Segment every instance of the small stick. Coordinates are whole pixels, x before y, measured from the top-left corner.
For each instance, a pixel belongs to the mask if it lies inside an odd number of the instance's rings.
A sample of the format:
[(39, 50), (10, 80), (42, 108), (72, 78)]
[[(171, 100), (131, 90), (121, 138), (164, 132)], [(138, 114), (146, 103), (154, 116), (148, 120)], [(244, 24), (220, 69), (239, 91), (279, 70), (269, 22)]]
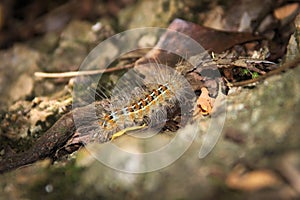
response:
[(290, 68), (293, 68), (297, 66), (300, 62), (300, 57), (298, 57), (292, 61), (289, 62), (284, 64), (276, 69), (269, 72), (256, 78), (248, 80), (238, 82), (234, 83), (227, 83), (228, 86), (231, 87), (245, 86), (247, 85), (261, 81), (267, 78), (268, 77), (278, 74)]
[(129, 65), (120, 66), (104, 69), (97, 70), (83, 71), (61, 72), (63, 73), (50, 73), (40, 72), (36, 72), (33, 74), (37, 77), (44, 78), (70, 78), (78, 76), (96, 75), (97, 74), (108, 73), (125, 69), (128, 69), (133, 67), (133, 64), (127, 64)]

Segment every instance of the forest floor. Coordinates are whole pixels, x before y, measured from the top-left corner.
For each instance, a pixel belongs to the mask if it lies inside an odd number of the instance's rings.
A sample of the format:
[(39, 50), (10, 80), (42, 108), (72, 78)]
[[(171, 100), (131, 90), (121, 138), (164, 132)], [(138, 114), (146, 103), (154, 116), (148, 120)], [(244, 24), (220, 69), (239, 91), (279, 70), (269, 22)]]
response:
[[(300, 199), (300, 70), (299, 66), (300, 36), (300, 3), (281, 0), (276, 1), (240, 0), (240, 4), (230, 1), (163, 0), (155, 1), (114, 0), (107, 3), (100, 1), (86, 0), (79, 2), (70, 0), (62, 3), (43, 3), (34, 0), (24, 6), (14, 1), (0, 3), (0, 91), (0, 199), (149, 199), (235, 199)], [(105, 64), (105, 60), (112, 59), (121, 52), (123, 47), (115, 44), (117, 38), (109, 39), (119, 32), (142, 27), (153, 27), (170, 28), (184, 33), (201, 44), (210, 58), (218, 67), (219, 75), (224, 84), (220, 105), (215, 104), (212, 111), (203, 110), (209, 114), (179, 130), (175, 134), (167, 131), (155, 135), (148, 141), (140, 140), (127, 133), (111, 142), (137, 155), (169, 143), (178, 133), (180, 142), (184, 143), (193, 139), (174, 161), (143, 173), (131, 173), (143, 171), (145, 166), (159, 163), (172, 158), (162, 154), (150, 163), (108, 151), (106, 143), (83, 147), (75, 135), (74, 122), (63, 121), (72, 111), (76, 82), (73, 74), (63, 73), (77, 71), (88, 54), (101, 42), (109, 41), (107, 49), (99, 53), (106, 59), (98, 60), (98, 65)], [(213, 82), (206, 81), (185, 68), (187, 64), (153, 48), (158, 40), (163, 47), (170, 45), (176, 50), (182, 48), (182, 42), (166, 35), (157, 36), (151, 32), (142, 32), (134, 42), (144, 47), (148, 47), (147, 51), (137, 51), (114, 60), (110, 67), (115, 67), (114, 72), (105, 73), (101, 78), (102, 83), (110, 89), (125, 71), (121, 66), (131, 67), (151, 58), (170, 64), (174, 61), (177, 70), (187, 71), (188, 80), (193, 79), (192, 84), (197, 96), (204, 97), (203, 85), (209, 89), (209, 100), (215, 99)], [(96, 159), (91, 153), (95, 148), (121, 164), (116, 167)], [(175, 142), (175, 148), (170, 151), (173, 156), (182, 147)], [(83, 100), (90, 103), (92, 97), (82, 95)], [(57, 132), (71, 134), (64, 137)], [(118, 166), (124, 166), (123, 171), (118, 170)], [(192, 62), (192, 56), (186, 60)]]

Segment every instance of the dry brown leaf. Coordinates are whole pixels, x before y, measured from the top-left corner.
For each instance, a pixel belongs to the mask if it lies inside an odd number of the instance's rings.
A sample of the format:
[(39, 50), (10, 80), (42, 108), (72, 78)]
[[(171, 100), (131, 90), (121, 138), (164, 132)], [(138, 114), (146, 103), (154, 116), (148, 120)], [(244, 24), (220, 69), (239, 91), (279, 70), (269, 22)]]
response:
[(197, 115), (201, 114), (202, 115), (209, 115), (212, 111), (212, 101), (210, 95), (209, 97), (209, 92), (206, 87), (202, 87), (201, 90), (201, 94), (197, 100), (196, 106), (197, 104), (197, 106), (194, 113), (194, 116), (197, 117)]
[(289, 4), (276, 9), (275, 11), (274, 9), (274, 15), (277, 19), (281, 20), (289, 16), (295, 12), (299, 7), (299, 4), (297, 3), (291, 3), (293, 4)]
[(226, 185), (231, 188), (239, 190), (248, 191), (254, 191), (259, 190), (265, 188), (275, 187), (281, 183), (278, 177), (273, 171), (265, 169), (261, 169), (253, 171), (246, 171), (245, 167), (241, 165), (237, 165), (229, 174), (226, 179)]
[[(187, 21), (180, 19), (174, 19), (167, 29), (174, 31), (168, 31), (161, 36), (158, 42), (155, 47), (151, 50), (143, 57), (136, 62), (136, 66), (138, 64), (147, 63), (151, 60), (160, 61), (160, 63), (167, 63), (170, 65), (178, 63), (175, 55), (169, 52), (184, 53), (188, 57), (196, 55), (205, 50), (216, 53), (220, 53), (234, 46), (234, 45), (241, 44), (247, 42), (260, 40), (264, 37), (254, 35), (251, 33), (222, 31), (213, 29), (206, 27)], [(196, 48), (189, 48), (193, 46), (193, 40), (188, 40), (183, 42), (176, 32), (180, 32), (193, 39), (200, 44), (203, 48), (203, 50)], [(164, 51), (161, 49), (167, 49), (170, 51)]]

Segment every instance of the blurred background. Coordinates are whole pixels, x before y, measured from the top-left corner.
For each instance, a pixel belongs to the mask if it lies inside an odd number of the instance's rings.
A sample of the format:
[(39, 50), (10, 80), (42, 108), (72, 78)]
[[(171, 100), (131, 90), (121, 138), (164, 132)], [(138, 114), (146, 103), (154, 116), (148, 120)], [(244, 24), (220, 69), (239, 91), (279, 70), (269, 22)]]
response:
[[(85, 57), (99, 43), (119, 32), (138, 27), (160, 27), (167, 28), (174, 19), (179, 18), (203, 26), (214, 29), (214, 39), (222, 48), (228, 40), (234, 46), (227, 52), (257, 52), (265, 47), (269, 52), (266, 59), (278, 63), (288, 62), (299, 55), (300, 28), (300, 2), (291, 0), (183, 0), (60, 0), (0, 0), (0, 159), (27, 150), (65, 113), (71, 109), (72, 78), (45, 79), (35, 76), (35, 72), (63, 72), (76, 71)], [(271, 78), (256, 86), (241, 88), (232, 88), (228, 96), (227, 117), (221, 137), (213, 151), (205, 159), (198, 159), (198, 153), (202, 141), (200, 136), (184, 155), (170, 166), (155, 172), (143, 174), (129, 174), (115, 171), (94, 160), (84, 148), (70, 155), (66, 155), (53, 163), (49, 158), (25, 167), (0, 175), (0, 199), (148, 199), (152, 198), (163, 199), (300, 199), (300, 141), (299, 128), (300, 107), (299, 102), (300, 74), (299, 67)], [(234, 32), (246, 32), (263, 37), (246, 44), (237, 42)], [(136, 144), (129, 136), (120, 137), (120, 142)], [(226, 39), (217, 30), (226, 31), (231, 40)], [(108, 80), (114, 80), (116, 75), (110, 74)], [(160, 141), (163, 136), (159, 135), (155, 140)]]

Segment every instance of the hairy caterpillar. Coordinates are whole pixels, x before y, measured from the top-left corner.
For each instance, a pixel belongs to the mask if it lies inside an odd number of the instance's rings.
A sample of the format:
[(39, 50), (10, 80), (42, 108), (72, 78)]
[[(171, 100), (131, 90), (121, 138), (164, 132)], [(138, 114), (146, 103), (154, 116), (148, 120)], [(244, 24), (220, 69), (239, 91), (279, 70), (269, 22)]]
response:
[(120, 130), (126, 132), (137, 129), (148, 129), (157, 132), (163, 128), (167, 121), (179, 115), (180, 119), (176, 121), (179, 127), (185, 124), (192, 113), (196, 98), (193, 90), (187, 80), (177, 71), (167, 66), (156, 63), (149, 63), (147, 64), (139, 65), (134, 68), (121, 77), (111, 92), (111, 95), (104, 104), (104, 102), (91, 105), (86, 113), (79, 113), (78, 116), (84, 115), (85, 120), (80, 120), (77, 128), (80, 133), (88, 136), (88, 142), (103, 142), (111, 140), (120, 135)]

